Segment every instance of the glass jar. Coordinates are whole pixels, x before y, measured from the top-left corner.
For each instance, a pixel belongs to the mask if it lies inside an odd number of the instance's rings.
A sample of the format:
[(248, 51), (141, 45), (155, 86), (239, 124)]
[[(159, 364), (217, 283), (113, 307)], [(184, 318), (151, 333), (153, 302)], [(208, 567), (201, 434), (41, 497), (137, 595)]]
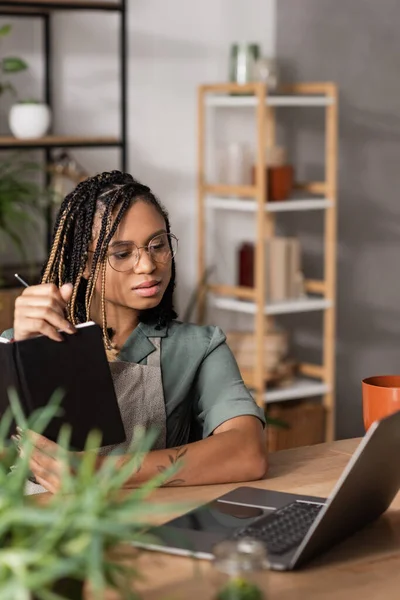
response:
[(253, 68), (254, 76), (254, 80), (262, 82), (267, 85), (269, 92), (274, 91), (277, 89), (279, 81), (279, 74), (277, 62), (274, 58), (262, 57), (256, 60)]
[(224, 145), (219, 145), (217, 149), (216, 160), (216, 183), (219, 184), (237, 186), (251, 184), (252, 164), (252, 158), (247, 144), (239, 142), (231, 142)]
[(252, 538), (243, 538), (238, 540), (226, 540), (213, 547), (214, 559), (213, 563), (214, 569), (214, 583), (217, 588), (217, 593), (213, 600), (267, 600), (267, 557), (264, 544)]
[(237, 83), (242, 85), (254, 81), (255, 75), (255, 65), (260, 57), (260, 46), (256, 44), (240, 43), (231, 45), (230, 58), (230, 82)]

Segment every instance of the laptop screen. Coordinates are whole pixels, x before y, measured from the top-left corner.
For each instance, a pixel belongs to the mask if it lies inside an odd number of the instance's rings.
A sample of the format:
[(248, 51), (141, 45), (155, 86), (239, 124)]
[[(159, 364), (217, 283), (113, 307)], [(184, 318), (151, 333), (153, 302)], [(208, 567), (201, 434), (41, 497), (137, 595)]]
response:
[(270, 512), (257, 507), (244, 506), (217, 501), (214, 501), (180, 517), (168, 523), (171, 526), (199, 531), (217, 533), (227, 533), (241, 527), (246, 527), (252, 524), (256, 520)]

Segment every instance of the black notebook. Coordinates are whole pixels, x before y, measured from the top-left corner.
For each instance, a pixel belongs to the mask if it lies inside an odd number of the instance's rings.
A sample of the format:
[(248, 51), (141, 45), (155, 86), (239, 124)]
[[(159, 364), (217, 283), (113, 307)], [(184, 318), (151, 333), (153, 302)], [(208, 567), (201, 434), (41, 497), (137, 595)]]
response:
[(48, 438), (56, 442), (62, 424), (69, 423), (72, 429), (71, 446), (76, 450), (83, 450), (89, 432), (94, 429), (99, 430), (102, 435), (102, 446), (124, 443), (126, 437), (105, 351), (100, 327), (94, 323), (90, 322), (78, 326), (74, 335), (63, 334), (64, 342), (56, 342), (44, 336), (40, 336), (26, 340), (10, 343), (0, 343), (0, 416), (9, 406), (8, 390), (12, 386), (17, 392), (26, 417), (31, 415), (33, 411), (46, 405), (55, 391), (60, 388), (64, 393), (61, 403), (62, 416), (53, 418), (43, 433)]

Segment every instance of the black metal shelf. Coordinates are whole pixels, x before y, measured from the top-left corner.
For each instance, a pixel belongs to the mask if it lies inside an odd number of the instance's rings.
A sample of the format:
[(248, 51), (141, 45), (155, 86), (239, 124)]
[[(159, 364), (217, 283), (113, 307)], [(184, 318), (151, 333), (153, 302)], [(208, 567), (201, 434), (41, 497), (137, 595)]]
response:
[(44, 14), (55, 11), (77, 11), (75, 10), (92, 11), (122, 12), (124, 9), (123, 3), (119, 2), (80, 0), (27, 0), (22, 1), (18, 0), (4, 0), (0, 2), (0, 14), (16, 16), (41, 16)]
[(0, 137), (0, 150), (31, 149), (64, 148), (99, 148), (110, 147), (121, 148), (123, 141), (113, 137), (65, 136), (52, 135), (37, 139), (19, 139), (11, 137)]
[[(21, 140), (10, 137), (0, 137), (0, 150), (24, 150), (35, 149), (43, 151), (46, 165), (52, 164), (52, 149), (69, 147), (80, 148), (117, 148), (120, 152), (120, 170), (127, 171), (127, 151), (127, 56), (128, 52), (127, 27), (127, 0), (120, 0), (116, 2), (96, 0), (0, 0), (0, 15), (23, 17), (40, 17), (43, 24), (44, 86), (43, 92), (44, 100), (53, 111), (53, 61), (52, 50), (54, 42), (52, 34), (52, 14), (56, 11), (94, 11), (113, 12), (119, 15), (119, 43), (118, 50), (119, 60), (120, 112), (120, 135), (115, 137), (105, 136), (58, 136), (51, 133), (46, 137), (36, 140)], [(47, 211), (47, 229), (46, 233), (47, 247), (50, 246), (52, 223), (52, 210), (50, 205)], [(47, 169), (46, 184), (50, 183), (50, 174)]]

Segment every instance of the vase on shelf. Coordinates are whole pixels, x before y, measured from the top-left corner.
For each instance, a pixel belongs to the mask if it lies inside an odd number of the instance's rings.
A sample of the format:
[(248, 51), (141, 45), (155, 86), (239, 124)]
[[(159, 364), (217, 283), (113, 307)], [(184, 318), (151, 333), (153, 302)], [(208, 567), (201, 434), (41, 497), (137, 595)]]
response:
[(243, 186), (251, 184), (252, 173), (251, 169), (252, 159), (248, 146), (244, 143), (238, 142), (232, 142), (219, 146), (217, 150), (216, 175), (215, 179), (217, 184), (237, 186)]
[(9, 115), (9, 126), (12, 133), (17, 139), (34, 139), (44, 137), (49, 129), (51, 122), (51, 111), (49, 106), (43, 103), (31, 102), (22, 102), (12, 105)]
[[(266, 161), (267, 183), (267, 195), (268, 201), (283, 201), (289, 199), (294, 186), (294, 170), (292, 165), (288, 163), (286, 150), (281, 147), (275, 146), (266, 148)], [(256, 166), (252, 167), (252, 178), (251, 183), (255, 186), (256, 180)]]
[(236, 83), (242, 85), (255, 81), (255, 66), (260, 57), (260, 45), (253, 43), (236, 43), (231, 46), (230, 53), (229, 78), (232, 83)]

